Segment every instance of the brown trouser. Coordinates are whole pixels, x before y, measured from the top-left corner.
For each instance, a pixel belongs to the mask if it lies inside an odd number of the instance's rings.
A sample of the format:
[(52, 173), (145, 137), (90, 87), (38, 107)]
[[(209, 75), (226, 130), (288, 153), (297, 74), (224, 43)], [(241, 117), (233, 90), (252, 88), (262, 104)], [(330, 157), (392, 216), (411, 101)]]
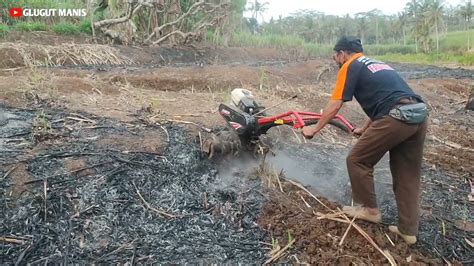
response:
[(408, 124), (389, 117), (385, 117), (380, 119), (373, 121), (357, 142), (347, 157), (347, 166), (351, 182), (353, 198), (354, 202), (366, 207), (373, 208), (377, 208), (373, 174), (374, 167), (388, 150), (390, 153), (390, 169), (392, 174), (393, 184), (393, 189), (398, 209), (399, 227), (400, 232), (410, 235), (416, 235), (418, 231), (420, 195), (420, 179), (423, 148), (427, 127), (427, 120), (420, 124)]

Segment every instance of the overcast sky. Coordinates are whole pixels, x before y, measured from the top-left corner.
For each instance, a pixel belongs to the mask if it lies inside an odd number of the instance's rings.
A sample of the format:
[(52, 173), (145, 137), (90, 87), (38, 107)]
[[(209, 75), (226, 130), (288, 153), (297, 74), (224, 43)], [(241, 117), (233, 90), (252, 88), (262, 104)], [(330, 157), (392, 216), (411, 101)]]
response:
[[(272, 16), (276, 19), (281, 15), (286, 16), (298, 10), (303, 9), (317, 10), (326, 14), (337, 15), (343, 15), (348, 14), (352, 15), (359, 12), (365, 12), (374, 9), (380, 9), (384, 14), (391, 15), (403, 10), (408, 0), (361, 0), (357, 1), (353, 0), (258, 0), (261, 2), (268, 2), (268, 10), (263, 15), (265, 21), (269, 21)], [(462, 0), (446, 0), (444, 5), (451, 5), (455, 6), (463, 2)], [(246, 16), (251, 16), (248, 11)], [(248, 3), (254, 0), (247, 0)]]

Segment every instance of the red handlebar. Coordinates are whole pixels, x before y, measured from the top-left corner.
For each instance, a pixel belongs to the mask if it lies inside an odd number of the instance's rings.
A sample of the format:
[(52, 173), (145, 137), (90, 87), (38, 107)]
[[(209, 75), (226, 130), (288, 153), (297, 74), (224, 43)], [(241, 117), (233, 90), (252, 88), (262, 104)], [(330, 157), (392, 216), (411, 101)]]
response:
[[(318, 113), (306, 112), (292, 111), (288, 111), (288, 112), (270, 117), (264, 117), (257, 120), (258, 125), (264, 125), (270, 123), (275, 123), (279, 120), (283, 120), (279, 124), (293, 124), (293, 128), (301, 128), (305, 126), (305, 121), (316, 120), (320, 119), (322, 115)], [(333, 119), (338, 120), (343, 123), (351, 132), (354, 128), (351, 123), (347, 121), (344, 117), (340, 115), (336, 115)]]

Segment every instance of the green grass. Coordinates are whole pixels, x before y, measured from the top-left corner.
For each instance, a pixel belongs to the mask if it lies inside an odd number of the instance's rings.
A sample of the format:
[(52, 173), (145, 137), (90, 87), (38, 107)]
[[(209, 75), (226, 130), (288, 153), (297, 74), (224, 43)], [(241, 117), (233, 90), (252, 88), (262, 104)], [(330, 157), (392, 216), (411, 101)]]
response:
[(474, 30), (470, 30), (468, 31), (462, 31), (450, 32), (445, 35), (447, 36), (441, 36), (440, 41), (440, 50), (444, 52), (450, 51), (461, 54), (469, 49), (473, 49), (474, 45)]
[(52, 29), (55, 33), (67, 35), (71, 35), (79, 33), (80, 29), (77, 25), (65, 22), (61, 22), (54, 25)]
[(230, 46), (245, 47), (272, 48), (284, 50), (296, 50), (300, 49), (310, 55), (325, 55), (330, 54), (331, 50), (330, 46), (325, 46), (312, 43), (305, 42), (303, 38), (295, 35), (281, 35), (273, 34), (259, 35), (243, 32), (238, 32), (233, 35), (230, 42)]
[[(440, 39), (440, 53), (433, 52), (432, 54), (415, 53), (415, 44), (401, 45), (394, 44), (372, 45), (368, 45), (364, 46), (364, 53), (372, 57), (385, 61), (425, 64), (458, 64), (468, 66), (474, 66), (474, 54), (472, 51), (474, 44), (474, 30), (469, 31), (451, 32)], [(289, 51), (294, 49), (302, 51), (309, 55), (316, 55), (329, 56), (332, 52), (332, 45), (320, 45), (306, 42), (300, 37), (291, 35), (287, 36), (271, 34), (262, 35), (240, 32), (233, 35), (229, 45), (234, 46), (243, 47), (274, 48)], [(468, 51), (468, 39), (469, 41), (469, 47), (471, 51)]]
[(2, 24), (0, 24), (0, 38), (4, 38), (9, 32), (10, 30), (9, 26)]
[(54, 0), (5, 0), (7, 1), (16, 3), (19, 6), (28, 6), (28, 8), (39, 8), (43, 9), (60, 8), (85, 8), (85, 4), (84, 1), (78, 0), (60, 0), (62, 1)]
[(92, 34), (91, 23), (91, 21), (85, 19), (81, 21), (78, 26), (80, 32), (86, 33), (88, 34)]
[(364, 45), (364, 52), (369, 55), (383, 55), (391, 53), (400, 54), (410, 54), (415, 53), (416, 49), (415, 50), (415, 45), (405, 45), (407, 46), (394, 44), (395, 45), (389, 44), (385, 44), (383, 45)]
[(47, 25), (43, 23), (35, 22), (19, 22), (17, 23), (16, 23), (15, 27), (17, 30), (30, 32), (31, 31), (47, 31), (48, 29)]
[(383, 55), (372, 56), (375, 58), (383, 61), (394, 62), (412, 63), (421, 64), (435, 65), (440, 64), (458, 64), (468, 66), (474, 66), (474, 53), (470, 52), (467, 52), (461, 55), (456, 54), (440, 53), (439, 55), (435, 54), (424, 54), (420, 53), (416, 54), (402, 54), (390, 53)]

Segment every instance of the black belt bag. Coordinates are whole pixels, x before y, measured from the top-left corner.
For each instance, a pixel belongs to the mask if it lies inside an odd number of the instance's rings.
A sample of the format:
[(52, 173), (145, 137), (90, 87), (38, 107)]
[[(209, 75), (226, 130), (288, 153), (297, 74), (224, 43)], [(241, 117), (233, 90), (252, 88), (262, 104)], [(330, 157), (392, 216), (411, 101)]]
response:
[(404, 122), (410, 124), (419, 124), (423, 122), (428, 115), (428, 111), (427, 107), (425, 103), (416, 103), (412, 104), (398, 105), (391, 109), (389, 113), (389, 116), (396, 119)]

